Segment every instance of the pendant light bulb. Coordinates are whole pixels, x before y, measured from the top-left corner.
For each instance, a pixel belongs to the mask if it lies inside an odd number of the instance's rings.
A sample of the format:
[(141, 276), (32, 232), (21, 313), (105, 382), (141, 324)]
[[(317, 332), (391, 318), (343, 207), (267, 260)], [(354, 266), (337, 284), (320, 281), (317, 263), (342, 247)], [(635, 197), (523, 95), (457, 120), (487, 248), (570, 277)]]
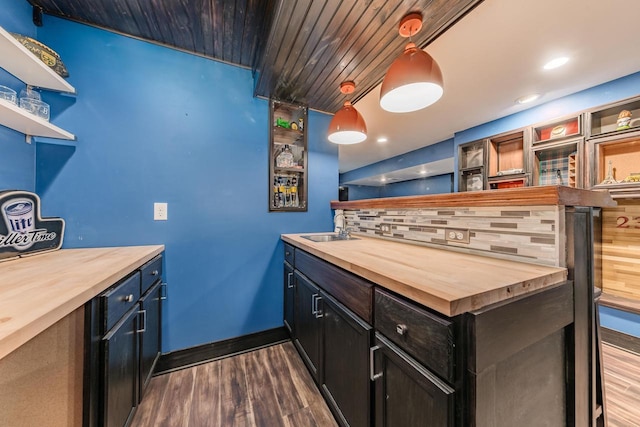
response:
[[(328, 133), (328, 140), (333, 143), (343, 145), (354, 144), (362, 142), (367, 139), (367, 131), (366, 124), (360, 113), (353, 106), (350, 101), (346, 101), (341, 109), (336, 112), (330, 123)], [(340, 85), (342, 94), (351, 94), (355, 89), (355, 84), (352, 82), (346, 82)]]
[[(443, 94), (443, 82), (442, 73), (438, 64), (429, 54), (419, 48), (411, 41), (405, 48), (404, 52), (394, 61), (385, 76), (381, 87), (380, 98), (380, 106), (387, 111), (397, 113), (413, 112), (427, 107), (439, 100)], [(420, 30), (422, 16), (418, 14), (411, 14), (404, 18), (401, 23), (399, 32), (402, 37), (410, 37)]]

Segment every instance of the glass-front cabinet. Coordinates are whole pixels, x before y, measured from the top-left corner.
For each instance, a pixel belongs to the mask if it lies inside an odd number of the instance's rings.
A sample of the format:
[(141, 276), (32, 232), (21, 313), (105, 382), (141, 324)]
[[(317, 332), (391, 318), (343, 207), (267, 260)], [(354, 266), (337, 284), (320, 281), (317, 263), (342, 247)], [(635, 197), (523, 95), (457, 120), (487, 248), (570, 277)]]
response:
[(269, 163), (269, 211), (307, 211), (307, 134), (306, 129), (308, 112), (306, 106), (287, 103), (275, 100), (270, 100)]
[(589, 150), (590, 164), (588, 181), (595, 188), (603, 188), (608, 189), (614, 198), (640, 198), (640, 98), (634, 98), (605, 106), (588, 112)]
[(582, 115), (574, 115), (538, 125), (532, 127), (532, 139), (529, 171), (533, 172), (531, 185), (537, 186), (548, 185), (558, 185), (579, 188), (583, 188), (583, 175), (584, 143), (582, 121)]
[(459, 191), (478, 191), (486, 189), (486, 157), (485, 140), (480, 140), (459, 145), (458, 150)]

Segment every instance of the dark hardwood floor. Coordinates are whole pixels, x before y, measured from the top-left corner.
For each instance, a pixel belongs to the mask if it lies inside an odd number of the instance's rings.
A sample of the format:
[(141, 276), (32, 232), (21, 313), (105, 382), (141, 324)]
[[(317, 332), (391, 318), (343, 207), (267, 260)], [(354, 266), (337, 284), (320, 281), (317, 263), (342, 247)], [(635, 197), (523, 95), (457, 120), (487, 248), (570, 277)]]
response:
[(135, 427), (157, 427), (161, 426), (192, 427), (276, 427), (280, 426), (289, 427), (338, 426), (292, 343), (288, 342), (255, 351), (158, 376), (153, 378), (131, 425)]
[[(132, 427), (245, 427), (313, 427), (338, 426), (291, 342), (282, 344), (154, 377), (132, 423)], [(640, 356), (603, 343), (603, 353), (605, 372), (605, 391), (609, 427), (640, 427)]]

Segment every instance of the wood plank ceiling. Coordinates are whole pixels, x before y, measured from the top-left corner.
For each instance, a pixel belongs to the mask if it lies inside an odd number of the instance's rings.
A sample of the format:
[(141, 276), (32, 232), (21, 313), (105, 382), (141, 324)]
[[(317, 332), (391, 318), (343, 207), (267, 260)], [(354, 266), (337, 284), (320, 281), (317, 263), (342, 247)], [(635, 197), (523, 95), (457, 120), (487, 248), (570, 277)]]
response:
[(27, 0), (36, 8), (47, 14), (85, 23), (225, 62), (253, 69), (255, 82), (255, 95), (306, 104), (313, 109), (332, 113), (338, 110), (346, 98), (339, 91), (340, 82), (354, 80), (357, 89), (350, 99), (355, 102), (379, 84), (391, 63), (403, 50), (408, 41), (397, 34), (398, 23), (408, 12), (423, 12), (423, 28), (413, 40), (418, 46), (425, 47), (483, 0), (108, 0)]

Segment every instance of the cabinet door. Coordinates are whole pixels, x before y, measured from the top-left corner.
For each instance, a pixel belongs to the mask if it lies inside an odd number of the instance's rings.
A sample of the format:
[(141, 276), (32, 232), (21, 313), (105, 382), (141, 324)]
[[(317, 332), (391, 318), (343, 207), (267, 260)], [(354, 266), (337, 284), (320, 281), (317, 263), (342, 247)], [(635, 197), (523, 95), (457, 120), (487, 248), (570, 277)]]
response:
[(103, 400), (102, 415), (103, 425), (107, 427), (120, 427), (125, 426), (133, 414), (137, 403), (138, 345), (137, 329), (138, 307), (137, 303), (103, 338)]
[(295, 284), (295, 317), (296, 337), (294, 341), (305, 363), (316, 381), (319, 382), (320, 378), (321, 334), (320, 322), (322, 314), (318, 312), (318, 308), (320, 296), (320, 292), (319, 288), (306, 278), (296, 272), (294, 276)]
[(377, 332), (374, 346), (370, 351), (375, 354), (375, 362), (371, 373), (375, 383), (375, 427), (414, 426), (445, 427), (454, 425), (454, 390)]
[(286, 262), (284, 264), (284, 324), (293, 339), (295, 336), (294, 308), (295, 302), (295, 285), (293, 268)]
[(365, 427), (370, 426), (370, 415), (371, 383), (369, 379), (369, 350), (371, 341), (372, 327), (359, 318), (349, 310), (324, 292), (321, 303), (324, 341), (323, 380), (322, 389), (328, 397), (329, 405), (338, 418), (342, 418), (342, 424), (354, 427)]
[(152, 371), (161, 351), (161, 289), (162, 283), (158, 280), (140, 300), (140, 309), (142, 317), (142, 324), (140, 330), (140, 396), (139, 401), (141, 401), (145, 390), (151, 377)]

